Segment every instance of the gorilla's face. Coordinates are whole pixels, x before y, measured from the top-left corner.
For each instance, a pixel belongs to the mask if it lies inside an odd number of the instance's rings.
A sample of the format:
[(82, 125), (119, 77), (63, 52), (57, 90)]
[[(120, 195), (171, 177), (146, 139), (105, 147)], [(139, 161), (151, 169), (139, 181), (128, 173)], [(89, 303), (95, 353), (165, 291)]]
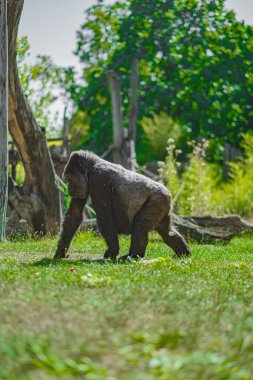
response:
[(72, 198), (76, 198), (85, 199), (88, 197), (88, 185), (87, 178), (83, 175), (77, 170), (75, 170), (72, 172), (64, 173), (63, 179), (64, 178), (68, 183), (68, 190), (69, 194)]

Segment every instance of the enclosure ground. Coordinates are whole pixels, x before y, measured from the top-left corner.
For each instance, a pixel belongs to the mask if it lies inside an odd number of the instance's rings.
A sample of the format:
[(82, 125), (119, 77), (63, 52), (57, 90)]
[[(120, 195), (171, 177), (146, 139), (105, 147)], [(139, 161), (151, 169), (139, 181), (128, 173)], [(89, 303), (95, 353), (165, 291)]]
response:
[[(151, 236), (145, 260), (138, 262), (112, 263), (101, 260), (105, 247), (101, 238), (90, 232), (78, 234), (71, 248), (69, 259), (55, 262), (51, 261), (56, 245), (56, 240), (52, 238), (12, 241), (0, 245), (0, 376), (1, 380), (65, 379), (108, 380), (138, 380), (169, 379), (186, 380), (253, 379), (253, 240), (251, 236), (235, 239), (227, 245), (192, 245), (193, 255), (189, 260), (174, 260), (171, 252), (155, 234)], [(126, 253), (129, 242), (126, 238), (121, 240), (122, 253)]]

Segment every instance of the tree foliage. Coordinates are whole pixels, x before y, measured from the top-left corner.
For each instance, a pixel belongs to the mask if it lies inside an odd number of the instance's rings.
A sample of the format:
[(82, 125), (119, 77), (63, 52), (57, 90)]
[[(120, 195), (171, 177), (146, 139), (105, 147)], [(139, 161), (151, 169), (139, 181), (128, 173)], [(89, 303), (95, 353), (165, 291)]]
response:
[[(175, 0), (171, 1), (130, 0), (118, 1), (112, 5), (106, 5), (101, 1), (86, 12), (85, 20), (78, 32), (76, 53), (79, 57), (83, 68), (82, 80), (78, 80), (71, 86), (70, 91), (78, 107), (85, 110), (90, 117), (91, 128), (90, 141), (95, 141), (98, 146), (98, 151), (102, 152), (112, 139), (110, 99), (106, 77), (107, 70), (114, 69), (120, 79), (122, 88), (123, 110), (126, 116), (129, 111), (129, 83), (132, 58), (138, 58), (140, 67), (139, 120), (163, 112), (180, 121), (182, 132), (187, 139), (203, 137), (214, 140), (214, 152), (219, 158), (219, 150), (227, 141), (236, 145), (241, 139), (241, 133), (249, 130), (253, 123), (252, 98), (253, 69), (251, 64), (253, 57), (253, 28), (236, 20), (234, 12), (225, 10), (225, 0)], [(143, 132), (139, 124), (138, 142), (143, 136)], [(145, 148), (145, 144), (138, 144), (138, 152)]]
[(29, 62), (30, 50), (30, 46), (27, 37), (23, 37), (18, 40), (17, 55), (17, 61), (19, 76), (22, 88), (30, 103), (34, 115), (38, 125), (46, 131), (48, 135), (55, 134), (59, 128), (59, 113), (56, 108), (52, 107), (53, 105), (58, 99), (65, 100), (66, 94), (62, 87), (68, 80), (68, 72), (72, 69), (66, 69), (56, 66), (49, 56), (40, 55), (36, 57), (36, 61), (33, 65)]

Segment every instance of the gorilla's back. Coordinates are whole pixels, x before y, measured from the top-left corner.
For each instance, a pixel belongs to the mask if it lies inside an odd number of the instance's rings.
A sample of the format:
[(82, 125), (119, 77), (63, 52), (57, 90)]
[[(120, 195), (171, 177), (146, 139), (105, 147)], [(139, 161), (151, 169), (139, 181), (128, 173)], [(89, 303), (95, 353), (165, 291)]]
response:
[(170, 196), (168, 190), (163, 185), (148, 178), (140, 174), (124, 169), (121, 165), (113, 164), (105, 161), (96, 165), (95, 164), (96, 172), (100, 177), (104, 179), (104, 183), (101, 187), (101, 197), (103, 197), (103, 190), (105, 185), (110, 186), (111, 198), (115, 222), (118, 227), (119, 232), (126, 233), (131, 233), (131, 228), (134, 217), (141, 209), (145, 203), (150, 197), (153, 194), (159, 194), (167, 197)]

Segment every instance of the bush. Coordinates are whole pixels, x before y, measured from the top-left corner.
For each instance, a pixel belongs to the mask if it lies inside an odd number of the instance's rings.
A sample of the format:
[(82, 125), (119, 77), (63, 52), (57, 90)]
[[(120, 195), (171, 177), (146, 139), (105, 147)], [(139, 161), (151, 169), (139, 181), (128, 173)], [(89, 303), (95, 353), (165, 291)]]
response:
[(189, 163), (180, 175), (178, 169), (180, 165), (177, 161), (175, 146), (168, 140), (167, 156), (165, 162), (161, 164), (160, 174), (163, 181), (170, 190), (174, 200), (174, 208), (177, 213), (188, 215), (200, 215), (208, 214), (219, 215), (235, 213), (245, 216), (250, 216), (253, 212), (253, 135), (245, 134), (243, 138), (242, 148), (244, 149), (244, 157), (237, 161), (229, 163), (229, 180), (226, 182), (222, 180), (221, 169), (218, 165), (208, 163), (205, 156), (208, 143), (205, 139), (199, 144), (192, 144), (193, 150), (189, 158)]
[(200, 215), (216, 213), (217, 203), (216, 205), (215, 192), (221, 179), (218, 173), (216, 165), (208, 163), (205, 159), (205, 152), (207, 145), (207, 141), (203, 140), (201, 144), (193, 146), (193, 151), (191, 155), (188, 167), (186, 168), (181, 177), (182, 185), (182, 190), (180, 195), (178, 198), (178, 208), (182, 214), (190, 215)]
[(216, 205), (213, 196), (221, 177), (217, 175), (217, 169), (215, 165), (208, 163), (205, 159), (205, 152), (208, 144), (205, 139), (199, 144), (192, 143), (193, 150), (190, 156), (188, 165), (184, 170), (180, 176), (178, 170), (180, 168), (180, 164), (177, 160), (177, 150), (175, 150), (175, 145), (171, 145), (169, 140), (168, 142), (167, 155), (165, 162), (161, 166), (160, 174), (166, 186), (170, 189), (173, 199), (173, 203), (175, 211), (181, 214), (190, 215), (202, 215), (208, 213), (212, 213)]
[(155, 159), (163, 159), (166, 153), (166, 149), (168, 138), (172, 138), (176, 144), (179, 139), (180, 135), (180, 127), (178, 123), (164, 112), (159, 113), (158, 115), (154, 114), (152, 118), (144, 117), (141, 122), (141, 125), (144, 131), (146, 137), (152, 150), (152, 154)]
[(243, 215), (248, 216), (253, 213), (253, 189), (252, 185), (253, 181), (253, 135), (249, 134), (243, 134), (243, 140), (241, 145), (244, 151), (244, 157), (240, 159), (236, 162), (231, 162), (229, 165), (230, 168), (229, 177), (230, 178), (228, 182), (223, 184), (222, 189), (223, 196), (224, 212), (234, 213), (238, 213)]
[(174, 200), (176, 196), (177, 195), (180, 188), (181, 182), (178, 175), (178, 169), (179, 163), (177, 160), (177, 156), (180, 151), (176, 150), (176, 147), (174, 143), (174, 139), (170, 138), (167, 143), (167, 149), (166, 147), (167, 155), (165, 161), (166, 162), (159, 162), (159, 172), (162, 179), (166, 186), (169, 188), (173, 198)]

